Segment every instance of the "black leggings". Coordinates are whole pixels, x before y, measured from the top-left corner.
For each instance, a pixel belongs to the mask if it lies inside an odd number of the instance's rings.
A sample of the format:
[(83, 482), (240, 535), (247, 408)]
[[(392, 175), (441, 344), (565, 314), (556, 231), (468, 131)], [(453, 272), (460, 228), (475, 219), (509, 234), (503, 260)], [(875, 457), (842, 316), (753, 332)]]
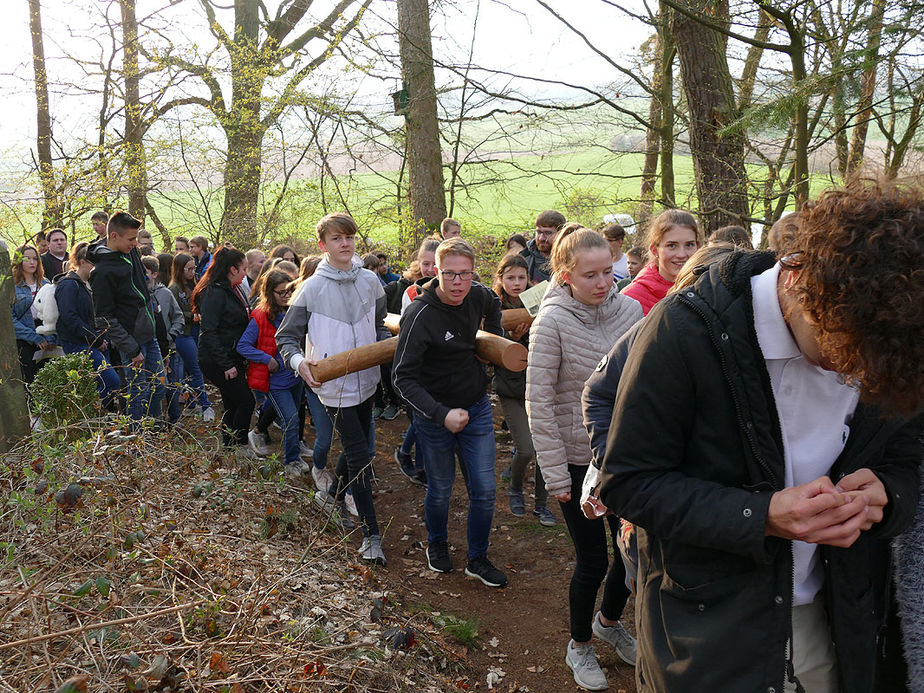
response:
[[(625, 568), (620, 556), (615, 550), (615, 540), (619, 526), (617, 517), (609, 515), (604, 518), (591, 520), (585, 517), (580, 507), (580, 500), (582, 484), (587, 467), (569, 464), (568, 468), (572, 480), (570, 501), (559, 504), (576, 552), (576, 563), (569, 590), (570, 626), (571, 637), (576, 642), (588, 642), (592, 636), (592, 624), (597, 593), (601, 584), (605, 580), (601, 611), (604, 618), (618, 621), (631, 593), (625, 585)], [(610, 529), (610, 534), (614, 544), (613, 560), (608, 559), (610, 553), (606, 533), (606, 524)]]
[(356, 406), (339, 408), (327, 407), (328, 413), (341, 440), (342, 452), (339, 456), (335, 471), (335, 481), (329, 492), (341, 501), (348, 485), (351, 490), (362, 525), (363, 536), (378, 535), (379, 531), (373, 502), (370, 475), (369, 441), (374, 396)]
[(255, 404), (255, 400), (247, 382), (243, 369), (239, 367), (237, 377), (226, 380), (224, 372), (220, 367), (210, 363), (199, 361), (200, 368), (204, 376), (218, 388), (221, 396), (223, 411), (221, 422), (222, 426), (222, 438), (224, 446), (246, 445), (248, 441), (247, 436)]

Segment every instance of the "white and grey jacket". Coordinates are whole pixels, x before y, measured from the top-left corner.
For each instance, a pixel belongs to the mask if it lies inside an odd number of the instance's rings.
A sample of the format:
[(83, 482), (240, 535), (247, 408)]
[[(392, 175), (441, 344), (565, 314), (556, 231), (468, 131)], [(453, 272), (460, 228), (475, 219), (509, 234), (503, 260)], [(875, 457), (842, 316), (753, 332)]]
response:
[(584, 425), (581, 404), (581, 395), (586, 381), (602, 358), (622, 335), (643, 316), (638, 302), (619, 293), (614, 286), (600, 306), (589, 306), (574, 299), (568, 287), (555, 284), (550, 287), (543, 298), (538, 315), (531, 326), (527, 373), (526, 404), (531, 432), (540, 468), (549, 494), (556, 495), (571, 491), (571, 480), (567, 464), (588, 465), (592, 457), (589, 437)]
[[(331, 267), (326, 256), (320, 263), (314, 275), (304, 281), (293, 297), (283, 320), (276, 333), (276, 343), (285, 363), (296, 372), (306, 355), (318, 360), (390, 337), (384, 326), (386, 311), (385, 293), (375, 273), (363, 268), (358, 258), (354, 256), (352, 269), (344, 271)], [(326, 382), (314, 390), (324, 405), (339, 408), (358, 405), (373, 395), (380, 379), (380, 369), (376, 366)], [(306, 354), (306, 339), (313, 353)]]

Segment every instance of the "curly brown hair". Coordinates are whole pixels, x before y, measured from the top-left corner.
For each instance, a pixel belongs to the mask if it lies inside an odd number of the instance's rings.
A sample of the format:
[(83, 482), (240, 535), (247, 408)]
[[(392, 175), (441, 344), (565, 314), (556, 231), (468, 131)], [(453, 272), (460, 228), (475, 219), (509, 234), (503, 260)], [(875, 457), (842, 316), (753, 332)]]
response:
[(797, 230), (780, 249), (782, 267), (801, 272), (796, 285), (800, 305), (816, 324), (820, 349), (835, 370), (860, 389), (862, 398), (890, 412), (908, 415), (918, 411), (924, 401), (924, 219), (924, 187), (883, 181), (855, 180), (843, 188), (825, 192), (818, 201), (802, 210)]

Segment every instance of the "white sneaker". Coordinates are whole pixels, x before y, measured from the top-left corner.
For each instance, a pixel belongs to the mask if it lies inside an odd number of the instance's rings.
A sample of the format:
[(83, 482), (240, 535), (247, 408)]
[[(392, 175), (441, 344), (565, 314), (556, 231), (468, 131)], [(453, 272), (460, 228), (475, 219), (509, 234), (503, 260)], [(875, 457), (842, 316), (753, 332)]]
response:
[(619, 622), (613, 626), (605, 626), (600, 619), (600, 612), (598, 611), (593, 619), (592, 628), (594, 635), (611, 645), (622, 660), (629, 665), (635, 666), (637, 654), (637, 640), (631, 636)]
[(351, 493), (347, 493), (344, 498), (344, 504), (349, 513), (354, 516), (358, 517), (358, 511), (356, 506), (355, 501)]
[(382, 540), (380, 535), (372, 535), (363, 539), (361, 546), (359, 550), (360, 556), (363, 560), (375, 563), (384, 566), (386, 565), (386, 559), (382, 547)]
[(313, 458), (313, 447), (302, 441), (300, 444), (300, 457), (305, 460), (310, 462)]
[(578, 686), (587, 690), (596, 691), (605, 690), (609, 687), (607, 680), (597, 660), (593, 646), (588, 644), (582, 645), (575, 644), (573, 640), (570, 640), (567, 647), (566, 662), (573, 672), (574, 681)]
[(266, 456), (270, 454), (267, 444), (266, 435), (260, 433), (255, 430), (248, 431), (248, 440), (251, 448), (257, 455)]
[(216, 413), (213, 407), (210, 406), (202, 410), (202, 420), (207, 423), (214, 421), (216, 417)]
[(333, 477), (330, 471), (326, 468), (318, 468), (312, 465), (311, 470), (311, 474), (318, 491), (326, 494), (328, 493), (333, 482)]

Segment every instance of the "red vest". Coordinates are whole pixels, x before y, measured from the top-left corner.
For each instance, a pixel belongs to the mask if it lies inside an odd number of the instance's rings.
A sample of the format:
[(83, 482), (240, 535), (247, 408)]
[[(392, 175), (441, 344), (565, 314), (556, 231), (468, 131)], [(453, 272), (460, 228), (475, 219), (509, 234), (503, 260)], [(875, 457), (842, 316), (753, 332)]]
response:
[[(276, 328), (270, 321), (267, 313), (260, 309), (256, 309), (251, 312), (251, 318), (256, 322), (258, 329), (256, 348), (274, 358), (277, 352), (277, 348), (275, 340)], [(262, 363), (250, 362), (248, 366), (247, 377), (249, 388), (266, 393), (269, 389), (270, 375), (268, 366)]]

